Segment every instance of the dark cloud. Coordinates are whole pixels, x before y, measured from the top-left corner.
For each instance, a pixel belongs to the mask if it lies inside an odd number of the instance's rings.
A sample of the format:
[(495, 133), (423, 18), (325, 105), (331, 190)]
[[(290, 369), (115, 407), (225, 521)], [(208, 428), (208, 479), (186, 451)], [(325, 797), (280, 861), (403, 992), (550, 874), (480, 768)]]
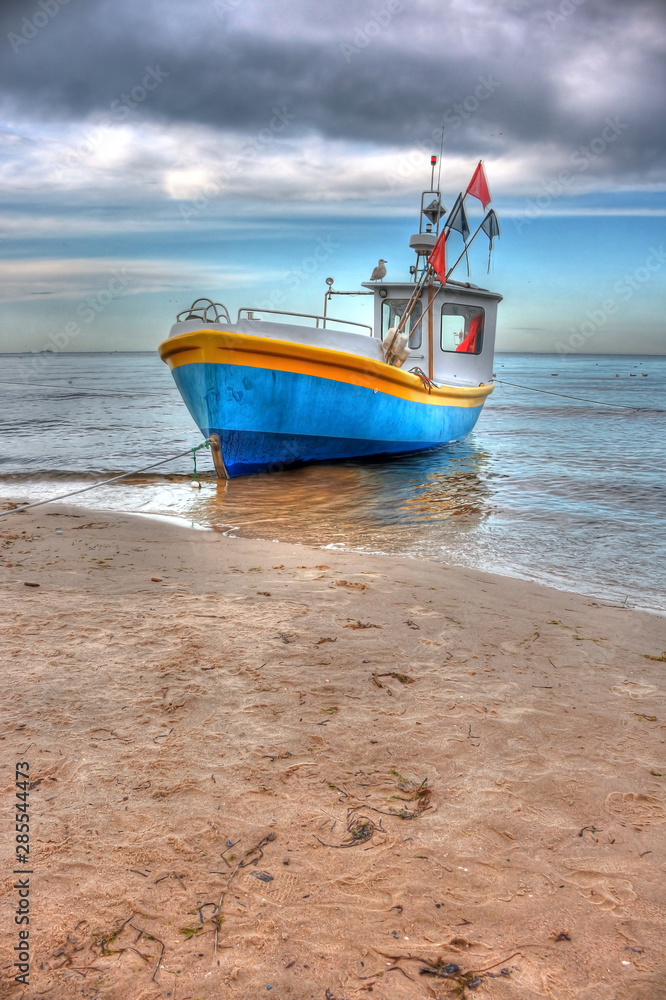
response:
[(0, 16), (4, 56), (0, 64), (0, 85), (14, 113), (42, 120), (88, 120), (107, 115), (112, 104), (141, 85), (148, 66), (168, 76), (136, 107), (136, 114), (164, 122), (192, 122), (251, 134), (267, 126), (276, 107), (294, 116), (291, 134), (304, 129), (334, 139), (400, 146), (427, 139), (445, 117), (449, 151), (499, 154), (514, 147), (548, 143), (569, 152), (597, 137), (609, 116), (626, 126), (598, 168), (602, 172), (660, 175), (666, 162), (665, 66), (666, 12), (663, 4), (625, 0), (517, 0), (437, 3), (433, 0), (341, 0), (331, 5), (307, 0), (204, 0), (139, 4), (104, 0), (43, 0), (39, 3), (4, 3)]

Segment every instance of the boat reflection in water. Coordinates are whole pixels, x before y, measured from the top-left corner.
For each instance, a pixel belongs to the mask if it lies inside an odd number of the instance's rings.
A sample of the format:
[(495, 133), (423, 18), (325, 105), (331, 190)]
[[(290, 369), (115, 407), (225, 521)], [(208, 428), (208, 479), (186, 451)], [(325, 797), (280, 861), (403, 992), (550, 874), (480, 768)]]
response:
[[(338, 545), (344, 548), (426, 555), (437, 558), (451, 533), (474, 531), (492, 510), (492, 489), (487, 478), (489, 460), (485, 453), (476, 449), (472, 442), (463, 442), (428, 454), (407, 458), (400, 462), (368, 462), (313, 465), (283, 473), (204, 482), (203, 489), (180, 500), (178, 514), (201, 524), (230, 534), (320, 545)], [(424, 531), (424, 522), (430, 522), (429, 530)]]
[(415, 485), (416, 495), (404, 502), (404, 511), (421, 520), (434, 521), (455, 518), (469, 518), (471, 524), (478, 523), (490, 514), (490, 503), (491, 491), (488, 483), (483, 477), (489, 456), (482, 452), (476, 452), (468, 444), (460, 448), (460, 452), (469, 451), (469, 455), (451, 456), (444, 469), (439, 465), (428, 470), (423, 482)]

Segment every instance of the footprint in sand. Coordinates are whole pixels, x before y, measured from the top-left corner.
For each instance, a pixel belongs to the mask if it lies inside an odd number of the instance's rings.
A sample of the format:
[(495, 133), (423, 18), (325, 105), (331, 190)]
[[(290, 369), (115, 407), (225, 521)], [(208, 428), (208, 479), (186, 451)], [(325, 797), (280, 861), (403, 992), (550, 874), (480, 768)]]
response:
[(579, 889), (581, 895), (604, 910), (611, 911), (629, 904), (637, 898), (631, 882), (627, 879), (607, 876), (593, 870), (579, 869), (571, 872), (570, 882)]
[(657, 690), (656, 686), (628, 680), (624, 680), (619, 684), (611, 687), (610, 690), (615, 694), (619, 696), (627, 696), (634, 700), (645, 698), (655, 693)]
[(269, 865), (269, 870), (275, 873), (273, 883), (267, 883), (259, 882), (248, 873), (244, 879), (239, 881), (238, 885), (242, 886), (243, 891), (254, 891), (275, 902), (289, 904), (301, 901), (305, 893), (311, 892), (311, 886), (306, 884), (303, 878), (285, 872), (276, 863)]
[(581, 894), (593, 904), (610, 911), (633, 902), (637, 898), (632, 885), (625, 867), (620, 861), (597, 859), (594, 863), (595, 868), (582, 866), (586, 863), (580, 859), (571, 858), (562, 860), (563, 867), (570, 872), (569, 881), (580, 890)]
[(625, 793), (613, 792), (608, 795), (605, 801), (606, 811), (616, 819), (629, 823), (636, 827), (644, 827), (654, 823), (662, 823), (666, 821), (666, 807), (662, 801), (656, 797), (645, 794), (629, 792)]

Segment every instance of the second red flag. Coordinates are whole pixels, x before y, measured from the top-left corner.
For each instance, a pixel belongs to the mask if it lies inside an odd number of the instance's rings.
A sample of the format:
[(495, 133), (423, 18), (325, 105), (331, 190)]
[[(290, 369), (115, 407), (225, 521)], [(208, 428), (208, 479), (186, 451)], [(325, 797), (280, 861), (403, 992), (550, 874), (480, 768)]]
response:
[(428, 263), (434, 270), (440, 279), (440, 281), (444, 284), (446, 277), (446, 262), (445, 239), (445, 230), (443, 229), (439, 236), (428, 259)]

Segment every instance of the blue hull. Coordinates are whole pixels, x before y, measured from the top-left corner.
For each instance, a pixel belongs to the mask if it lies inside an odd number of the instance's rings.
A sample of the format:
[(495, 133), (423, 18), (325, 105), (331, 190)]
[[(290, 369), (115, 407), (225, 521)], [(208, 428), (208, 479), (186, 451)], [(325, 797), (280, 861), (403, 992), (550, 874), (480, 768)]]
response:
[(318, 376), (231, 364), (201, 362), (182, 365), (172, 370), (177, 386), (193, 418), (205, 436), (219, 434), (226, 471), (231, 477), (264, 471), (274, 471), (293, 465), (316, 461), (418, 452), (464, 438), (474, 427), (483, 406), (440, 405), (403, 399), (385, 392)]

